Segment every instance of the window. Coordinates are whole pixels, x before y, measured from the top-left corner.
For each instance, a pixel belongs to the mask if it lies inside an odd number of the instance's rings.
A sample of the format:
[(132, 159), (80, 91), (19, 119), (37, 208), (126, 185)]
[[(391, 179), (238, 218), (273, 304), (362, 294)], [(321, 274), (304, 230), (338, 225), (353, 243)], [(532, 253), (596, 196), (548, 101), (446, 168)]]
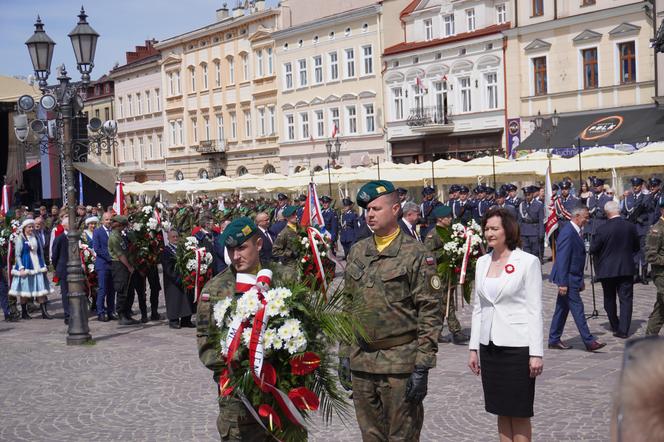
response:
[(503, 24), (507, 22), (507, 14), (506, 5), (507, 4), (504, 3), (496, 5), (496, 9), (497, 23), (499, 24)]
[(323, 73), (322, 60), (322, 56), (318, 55), (313, 58), (314, 64), (314, 83), (319, 84), (323, 82)]
[(292, 89), (293, 87), (293, 78), (292, 69), (292, 65), (290, 62), (284, 64), (284, 79), (285, 83), (284, 85), (285, 89)]
[(263, 56), (263, 52), (260, 48), (256, 53), (257, 76), (259, 78), (263, 77), (264, 75)]
[(148, 138), (148, 149), (146, 159), (155, 159), (156, 157), (154, 150), (153, 138), (150, 135)]
[(100, 110), (99, 109), (95, 109), (95, 117), (98, 118), (99, 118), (100, 112)]
[(142, 98), (140, 93), (137, 93), (136, 95), (137, 111), (137, 115), (141, 115), (143, 114), (142, 107)]
[(452, 14), (448, 14), (450, 15), (445, 15), (443, 19), (444, 23), (444, 35), (446, 36), (450, 36), (455, 34), (454, 15)]
[(122, 97), (118, 97), (118, 106), (120, 115), (120, 118), (124, 118), (124, 114), (123, 99)]
[(175, 78), (176, 94), (178, 94), (178, 95), (182, 93), (181, 82), (181, 78), (180, 71), (176, 71), (175, 74)]
[(128, 110), (127, 115), (128, 117), (132, 117), (133, 115), (133, 109), (132, 96), (128, 94), (127, 99)]
[(104, 108), (105, 121), (107, 121), (111, 119), (110, 116), (110, 109), (107, 107)]
[(211, 136), (210, 132), (209, 117), (205, 115), (204, 120), (205, 138), (205, 140), (209, 140), (211, 139), (210, 134)]
[(220, 87), (221, 85), (221, 65), (219, 60), (214, 61), (215, 69), (215, 87)]
[(347, 78), (354, 77), (355, 75), (355, 70), (354, 49), (350, 48), (345, 50), (346, 62), (346, 68), (345, 77)]
[(328, 54), (329, 58), (329, 80), (331, 81), (338, 80), (339, 76), (338, 61), (338, 56), (337, 52), (332, 52)]
[(171, 96), (175, 94), (174, 83), (174, 75), (171, 71), (169, 74), (168, 72), (168, 92), (169, 96)]
[(249, 63), (247, 54), (242, 54), (241, 59), (242, 57), (243, 75), (243, 81), (248, 81), (249, 79)]
[(333, 108), (329, 110), (330, 114), (330, 126), (332, 133), (339, 133), (340, 131), (340, 118), (339, 109), (337, 108)]
[(251, 138), (252, 136), (252, 124), (251, 111), (249, 110), (245, 110), (244, 112), (245, 128), (245, 138)]
[(191, 123), (192, 137), (193, 143), (197, 143), (198, 142), (197, 123), (197, 119), (198, 118), (195, 117), (191, 118)]
[(236, 113), (232, 112), (228, 115), (230, 115), (231, 123), (231, 138), (233, 139), (237, 139), (237, 120)]
[(162, 136), (160, 135), (158, 136), (157, 137), (158, 154), (158, 158), (160, 159), (163, 158), (163, 149)]
[(544, 11), (543, 10), (543, 5), (544, 1), (542, 0), (532, 0), (532, 16), (542, 16)]
[(264, 136), (266, 135), (265, 114), (265, 108), (258, 108), (259, 126), (259, 136)]
[(584, 89), (597, 88), (598, 86), (598, 69), (597, 48), (589, 48), (581, 51), (582, 58), (583, 62), (583, 85)]
[(223, 118), (222, 114), (216, 116), (217, 134), (217, 140), (221, 143), (224, 139)]
[(470, 77), (462, 77), (459, 81), (460, 85), (462, 105), (462, 112), (472, 112), (471, 91), (471, 84)]
[(322, 110), (317, 110), (313, 113), (315, 113), (316, 123), (316, 135), (319, 139), (325, 136), (324, 131), (324, 114)]
[(368, 104), (364, 106), (365, 120), (365, 133), (371, 133), (375, 132), (375, 121), (374, 104)]
[(194, 67), (190, 67), (189, 69), (190, 73), (191, 87), (191, 92), (197, 91), (196, 90), (196, 78), (195, 69)]
[(270, 131), (270, 135), (275, 135), (276, 133), (276, 122), (275, 107), (272, 106), (268, 108), (270, 121), (270, 126), (269, 124)]
[(498, 92), (497, 73), (494, 72), (485, 74), (486, 94), (487, 109), (494, 109), (498, 108)]
[(207, 64), (203, 64), (202, 66), (203, 84), (203, 90), (208, 90), (208, 69)]
[(299, 87), (302, 87), (307, 86), (307, 63), (305, 59), (302, 59), (298, 61), (299, 81)]
[(466, 10), (467, 27), (467, 31), (470, 32), (475, 31), (476, 28), (475, 13), (474, 9), (471, 8)]
[(234, 62), (234, 61), (233, 57), (229, 57), (228, 60), (229, 77), (228, 77), (230, 86), (235, 84)]
[(155, 89), (155, 109), (157, 112), (161, 110), (160, 107), (161, 102), (160, 93), (160, 89)]
[(183, 145), (184, 143), (183, 123), (182, 120), (177, 120), (177, 123), (178, 145)]
[(372, 46), (368, 45), (362, 47), (363, 67), (363, 75), (369, 75), (373, 74), (373, 67)]
[(268, 70), (267, 68), (268, 75), (273, 75), (274, 71), (273, 62), (273, 49), (271, 48), (267, 48), (267, 58)]
[(423, 87), (422, 87), (416, 83), (413, 87), (413, 92), (414, 106), (417, 111), (418, 112), (422, 112), (424, 104), (424, 92)]
[(619, 55), (620, 59), (620, 83), (622, 84), (636, 82), (636, 68), (635, 47), (635, 43), (632, 41), (618, 44)]
[(347, 116), (346, 125), (349, 134), (357, 134), (357, 121), (356, 108), (353, 104), (352, 106), (346, 106), (346, 114)]
[(145, 159), (146, 157), (144, 149), (144, 137), (138, 137), (137, 150), (136, 160), (137, 159)]
[(547, 74), (546, 57), (538, 57), (532, 59), (534, 76), (534, 91), (535, 95), (542, 95), (547, 93)]
[(393, 115), (395, 120), (403, 120), (403, 91), (401, 87), (396, 87), (392, 88), (393, 102)]
[(152, 111), (152, 106), (150, 98), (150, 91), (145, 91), (145, 97), (146, 113), (151, 113)]
[(424, 19), (425, 39), (427, 41), (429, 41), (433, 39), (433, 28), (432, 19), (426, 19), (425, 21)]
[(135, 151), (134, 138), (130, 139), (129, 154), (130, 159), (134, 160), (136, 158), (135, 153)]
[(177, 145), (176, 125), (176, 121), (171, 121), (169, 122), (170, 128), (170, 145), (173, 146)]
[(301, 139), (305, 140), (309, 139), (309, 117), (308, 113), (304, 112), (306, 113), (300, 113), (301, 135)]
[(295, 138), (295, 127), (294, 118), (293, 114), (287, 114), (286, 117), (287, 135), (287, 139), (291, 141), (296, 139)]

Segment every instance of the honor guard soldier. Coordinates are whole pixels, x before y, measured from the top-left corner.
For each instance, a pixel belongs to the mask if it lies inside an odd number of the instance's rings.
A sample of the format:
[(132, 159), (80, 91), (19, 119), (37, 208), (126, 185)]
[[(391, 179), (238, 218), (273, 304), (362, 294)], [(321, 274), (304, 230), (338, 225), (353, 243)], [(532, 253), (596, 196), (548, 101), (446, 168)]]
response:
[(481, 224), (482, 218), (488, 210), (492, 204), (486, 197), (487, 193), (487, 188), (483, 185), (478, 185), (473, 192), (475, 195), (475, 203), (473, 208), (472, 217), (478, 224)]
[(339, 224), (339, 220), (336, 212), (331, 206), (332, 199), (328, 196), (325, 195), (320, 198), (322, 205), (322, 215), (325, 225), (326, 230), (330, 233), (331, 239), (332, 248), (332, 252), (335, 253), (338, 236)]
[(298, 219), (298, 223), (301, 223), (307, 198), (307, 196), (302, 194), (298, 197), (298, 201), (299, 205), (296, 212), (297, 214)]
[(662, 196), (661, 187), (662, 180), (656, 177), (651, 177), (648, 181), (650, 193), (650, 212), (651, 216), (650, 225), (654, 225), (659, 221), (660, 215), (658, 204), (661, 197)]
[(518, 197), (518, 189), (516, 185), (512, 184), (508, 184), (507, 183), (506, 188), (508, 195), (506, 199), (506, 203), (510, 204), (516, 208), (518, 208), (522, 201), (522, 199)]
[(420, 211), (423, 223), (420, 232), (423, 237), (429, 231), (435, 224), (435, 219), (432, 214), (435, 207), (442, 204), (435, 197), (436, 191), (434, 187), (428, 186), (422, 190), (423, 201), (420, 206)]
[(459, 192), (461, 188), (462, 187), (456, 184), (452, 184), (449, 188), (448, 193), (448, 199), (446, 203), (444, 204), (451, 208), (456, 200), (458, 200), (459, 196)]
[(571, 219), (572, 209), (582, 203), (580, 199), (571, 194), (572, 184), (570, 181), (564, 181), (560, 183), (560, 189), (559, 204), (556, 204), (556, 212), (559, 226), (557, 231), (562, 231), (562, 229)]
[(493, 201), (491, 208), (496, 207), (503, 208), (507, 211), (513, 216), (516, 221), (517, 217), (517, 209), (513, 206), (506, 202), (508, 195), (507, 191), (504, 188), (496, 192), (496, 195)]
[(604, 211), (604, 205), (613, 199), (612, 197), (605, 194), (603, 188), (604, 184), (604, 180), (596, 177), (592, 177), (591, 184), (593, 188), (591, 196), (587, 200), (587, 205), (590, 215), (590, 219), (588, 224), (584, 231), (588, 232), (591, 237), (596, 230), (608, 220)]
[(355, 243), (350, 252), (345, 273), (345, 290), (353, 305), (361, 305), (366, 312), (362, 320), (363, 331), (368, 338), (350, 346), (342, 345), (340, 349), (339, 377), (346, 389), (352, 381), (354, 406), (363, 441), (418, 441), (422, 427), (424, 411), (422, 402), (427, 393), (428, 371), (436, 365), (437, 342), (441, 329), (440, 300), (442, 296), (442, 282), (436, 272), (436, 259), (423, 245), (401, 231), (398, 224), (400, 206), (399, 199), (391, 182), (380, 180), (369, 182), (360, 188), (356, 203), (367, 210), (366, 217), (374, 235)]
[[(436, 219), (436, 224), (434, 228), (430, 230), (425, 239), (424, 244), (427, 249), (433, 253), (435, 258), (438, 259), (442, 253), (444, 245), (451, 240), (452, 209), (448, 206), (442, 205), (434, 209), (434, 215)], [(465, 344), (468, 340), (468, 336), (463, 334), (461, 325), (458, 320), (455, 313), (455, 306), (453, 292), (447, 293), (448, 280), (440, 273), (443, 289), (443, 296), (441, 299), (441, 317), (443, 322), (447, 317), (447, 325), (452, 337), (453, 344), (460, 345)], [(437, 342), (450, 342), (440, 334)]]
[(454, 202), (452, 206), (452, 211), (453, 219), (464, 224), (465, 225), (472, 219), (473, 207), (474, 206), (473, 202), (468, 199), (469, 191), (469, 187), (462, 185), (459, 190), (459, 199)]
[(402, 187), (398, 187), (397, 190), (401, 207), (407, 202), (408, 196), (408, 190)]
[(523, 249), (526, 252), (536, 256), (542, 260), (542, 251), (541, 247), (544, 236), (544, 205), (535, 198), (539, 192), (538, 186), (528, 186), (523, 188), (525, 200), (521, 202), (518, 208), (518, 219)]
[(282, 211), (287, 223), (277, 236), (274, 242), (272, 251), (274, 259), (280, 262), (291, 271), (295, 272), (297, 267), (298, 261), (300, 259), (299, 252), (300, 237), (298, 233), (298, 227), (296, 210), (296, 206), (286, 206)]
[(656, 300), (653, 310), (649, 317), (645, 334), (648, 335), (657, 335), (664, 323), (664, 196), (660, 196), (656, 206), (660, 217), (656, 223), (650, 227), (646, 240), (645, 251), (646, 260), (651, 266), (651, 275), (657, 291)]
[(634, 256), (635, 274), (635, 282), (648, 283), (647, 270), (647, 265), (644, 252), (646, 236), (650, 227), (651, 217), (650, 208), (651, 210), (650, 195), (646, 195), (643, 191), (644, 180), (638, 177), (634, 177), (630, 180), (632, 187), (632, 191), (625, 197), (621, 215), (635, 226), (639, 237), (640, 249)]
[(283, 211), (288, 205), (288, 198), (284, 193), (279, 193), (277, 197), (278, 203), (274, 210), (272, 214), (271, 223), (273, 224), (280, 220)]
[[(214, 307), (216, 303), (228, 298), (237, 299), (243, 295), (236, 287), (237, 274), (241, 273), (253, 277), (260, 268), (260, 251), (263, 239), (258, 233), (258, 227), (248, 217), (242, 217), (235, 220), (228, 225), (220, 238), (227, 251), (232, 265), (206, 283), (201, 292), (200, 299), (197, 304), (197, 345), (199, 358), (206, 368), (212, 371), (215, 384), (219, 386), (219, 381), (223, 372), (228, 369), (225, 357), (223, 356), (219, 337), (221, 332), (214, 317)], [(228, 393), (218, 387), (219, 413), (216, 424), (222, 441), (244, 441), (268, 442), (271, 438), (262, 427), (249, 413), (242, 401), (232, 392)]]
[(344, 210), (341, 216), (341, 226), (340, 239), (344, 252), (344, 257), (348, 257), (351, 247), (356, 241), (356, 229), (359, 227), (358, 222), (358, 217), (356, 213), (353, 209), (353, 201), (348, 198), (344, 198), (342, 201), (344, 208)]

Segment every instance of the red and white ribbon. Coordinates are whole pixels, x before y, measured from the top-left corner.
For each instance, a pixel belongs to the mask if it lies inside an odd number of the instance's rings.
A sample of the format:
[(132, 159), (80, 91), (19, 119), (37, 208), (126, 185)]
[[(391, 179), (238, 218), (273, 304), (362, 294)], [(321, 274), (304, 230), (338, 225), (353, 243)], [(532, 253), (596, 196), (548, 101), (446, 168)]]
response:
[(11, 203), (10, 202), (10, 193), (9, 186), (5, 184), (2, 188), (2, 193), (0, 209), (0, 215), (1, 217), (5, 217), (9, 211)]
[(201, 264), (204, 259), (207, 252), (205, 248), (199, 248), (195, 250), (196, 265), (196, 269), (194, 285), (195, 291), (195, 302), (198, 302), (200, 296), (200, 292), (202, 288), (199, 279), (201, 275)]
[(314, 261), (317, 271), (317, 275), (322, 285), (323, 293), (326, 293), (328, 288), (321, 256), (318, 250), (318, 242), (324, 243), (324, 240), (320, 232), (316, 229), (312, 227), (308, 227), (307, 232)]
[(124, 183), (119, 180), (116, 184), (115, 199), (114, 197), (113, 209), (116, 213), (120, 215), (124, 215), (126, 210), (125, 209), (125, 204), (124, 191), (123, 189)]
[(472, 240), (473, 230), (469, 228), (465, 228), (465, 234), (466, 242), (464, 246), (464, 253), (460, 275), (459, 284), (464, 284), (466, 276), (468, 264), (470, 258), (472, 247)]

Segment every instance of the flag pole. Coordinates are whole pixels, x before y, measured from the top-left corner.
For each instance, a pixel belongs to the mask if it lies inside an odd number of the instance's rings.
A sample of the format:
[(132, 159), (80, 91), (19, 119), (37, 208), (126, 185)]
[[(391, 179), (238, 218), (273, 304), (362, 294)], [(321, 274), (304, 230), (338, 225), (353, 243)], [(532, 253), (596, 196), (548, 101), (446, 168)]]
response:
[(577, 138), (578, 156), (578, 162), (579, 182), (579, 196), (580, 198), (582, 184), (583, 184), (582, 172), (581, 153), (582, 153), (580, 137)]
[(380, 171), (380, 158), (381, 157), (377, 156), (377, 164), (378, 180), (382, 179), (381, 178)]

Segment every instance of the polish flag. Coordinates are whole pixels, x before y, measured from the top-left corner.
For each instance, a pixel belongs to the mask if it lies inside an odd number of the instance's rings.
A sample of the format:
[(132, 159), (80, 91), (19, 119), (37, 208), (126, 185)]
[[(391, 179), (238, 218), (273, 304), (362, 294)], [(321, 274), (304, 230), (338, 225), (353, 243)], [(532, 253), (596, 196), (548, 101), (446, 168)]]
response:
[(335, 138), (337, 135), (339, 131), (338, 132), (338, 128), (336, 124), (334, 124), (332, 133), (331, 138)]
[(320, 233), (325, 233), (325, 223), (322, 214), (322, 212), (314, 183), (309, 183), (308, 188), (307, 198), (300, 223), (304, 227), (313, 226), (322, 232)]
[(556, 205), (557, 195), (553, 193), (550, 174), (550, 170), (547, 166), (546, 176), (545, 199), (546, 203), (545, 210), (545, 220), (546, 218), (545, 227), (545, 243), (548, 243), (550, 237), (558, 227), (558, 219), (555, 208)]
[(2, 186), (2, 193), (0, 209), (0, 217), (5, 217), (10, 210), (11, 202), (11, 191), (10, 186), (6, 184)]
[(124, 183), (119, 180), (116, 184), (116, 188), (115, 197), (113, 205), (113, 210), (117, 213), (115, 214), (123, 215), (126, 213), (125, 198), (123, 189)]
[(424, 87), (424, 86), (422, 82), (419, 77), (416, 77), (416, 84), (418, 88), (418, 90), (423, 91), (424, 91), (425, 93), (429, 91)]

